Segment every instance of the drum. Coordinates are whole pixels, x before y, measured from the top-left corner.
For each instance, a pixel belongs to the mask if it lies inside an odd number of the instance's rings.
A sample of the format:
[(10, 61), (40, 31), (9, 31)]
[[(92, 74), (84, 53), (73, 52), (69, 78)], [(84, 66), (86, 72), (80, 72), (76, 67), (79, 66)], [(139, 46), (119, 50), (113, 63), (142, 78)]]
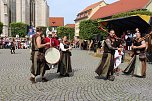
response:
[(55, 48), (51, 48), (47, 49), (47, 51), (45, 53), (45, 58), (47, 62), (51, 64), (55, 64), (59, 62), (60, 58), (60, 54), (59, 50), (58, 50)]

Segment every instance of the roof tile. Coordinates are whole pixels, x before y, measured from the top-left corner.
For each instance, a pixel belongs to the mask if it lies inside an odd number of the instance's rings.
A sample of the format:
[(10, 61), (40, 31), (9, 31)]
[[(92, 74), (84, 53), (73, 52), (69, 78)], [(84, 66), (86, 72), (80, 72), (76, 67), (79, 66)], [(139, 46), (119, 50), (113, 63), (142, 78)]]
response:
[(148, 4), (150, 0), (120, 0), (118, 1), (113, 3), (106, 6), (100, 8), (91, 18), (92, 19), (104, 18), (107, 17), (112, 16), (112, 15), (121, 13), (131, 11), (140, 9), (144, 9), (147, 4)]
[(87, 11), (96, 7), (104, 1), (100, 1), (98, 2), (93, 4), (87, 7), (83, 10), (79, 13), (81, 13)]
[(66, 24), (65, 26), (72, 28), (75, 28), (75, 24)]
[(50, 17), (49, 20), (49, 25), (52, 26), (58, 26), (56, 27), (60, 26), (64, 26), (64, 17)]

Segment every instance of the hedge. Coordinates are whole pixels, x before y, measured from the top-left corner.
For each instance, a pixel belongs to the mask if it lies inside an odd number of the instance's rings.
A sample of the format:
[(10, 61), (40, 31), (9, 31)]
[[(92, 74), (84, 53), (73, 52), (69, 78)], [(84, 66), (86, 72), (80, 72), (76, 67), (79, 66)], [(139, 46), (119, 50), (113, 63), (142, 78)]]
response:
[(11, 34), (14, 38), (17, 34), (18, 35), (21, 37), (25, 37), (27, 35), (28, 29), (28, 25), (24, 23), (20, 22), (16, 22), (18, 23), (14, 22), (10, 24), (11, 28)]
[(124, 13), (116, 14), (118, 15), (113, 15), (112, 18), (114, 18), (127, 17), (133, 15), (141, 14), (142, 15), (147, 15), (152, 16), (152, 12), (151, 12), (147, 10), (143, 9), (144, 10), (137, 10)]

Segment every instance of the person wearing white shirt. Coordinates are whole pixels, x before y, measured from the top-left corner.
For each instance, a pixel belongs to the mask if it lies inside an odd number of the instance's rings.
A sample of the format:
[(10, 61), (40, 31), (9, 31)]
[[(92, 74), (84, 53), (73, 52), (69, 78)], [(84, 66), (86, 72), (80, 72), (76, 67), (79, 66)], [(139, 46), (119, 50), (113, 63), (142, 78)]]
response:
[(58, 67), (57, 74), (59, 71), (60, 75), (60, 76), (69, 77), (70, 76), (69, 73), (72, 72), (71, 59), (71, 54), (70, 50), (72, 49), (70, 46), (69, 41), (68, 43), (67, 38), (65, 35), (62, 39), (62, 42), (60, 44), (61, 58), (59, 62)]

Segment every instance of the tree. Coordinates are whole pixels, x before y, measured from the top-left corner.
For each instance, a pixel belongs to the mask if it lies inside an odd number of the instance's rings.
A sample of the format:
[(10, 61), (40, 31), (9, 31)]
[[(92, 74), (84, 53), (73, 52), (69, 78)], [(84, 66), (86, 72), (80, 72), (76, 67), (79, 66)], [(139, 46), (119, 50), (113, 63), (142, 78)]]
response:
[(14, 22), (10, 24), (11, 28), (11, 34), (14, 38), (17, 34), (18, 35), (21, 37), (25, 37), (27, 35), (27, 31), (28, 25), (24, 23), (20, 22), (16, 22), (18, 23)]
[(91, 39), (96, 35), (102, 32), (101, 31), (101, 30), (98, 29), (99, 23), (97, 21), (93, 20), (85, 20), (80, 22), (80, 28), (79, 26), (80, 32), (79, 31), (80, 35), (81, 40), (82, 39), (86, 39), (87, 40)]
[(52, 27), (50, 26), (48, 27), (49, 31), (52, 31)]
[(4, 23), (0, 22), (0, 35), (1, 35), (3, 28), (3, 24)]
[(65, 26), (61, 26), (63, 27), (58, 27), (57, 29), (57, 33), (58, 37), (63, 38), (61, 37), (66, 36), (71, 40), (73, 40), (75, 31), (74, 32), (74, 28), (67, 27)]

